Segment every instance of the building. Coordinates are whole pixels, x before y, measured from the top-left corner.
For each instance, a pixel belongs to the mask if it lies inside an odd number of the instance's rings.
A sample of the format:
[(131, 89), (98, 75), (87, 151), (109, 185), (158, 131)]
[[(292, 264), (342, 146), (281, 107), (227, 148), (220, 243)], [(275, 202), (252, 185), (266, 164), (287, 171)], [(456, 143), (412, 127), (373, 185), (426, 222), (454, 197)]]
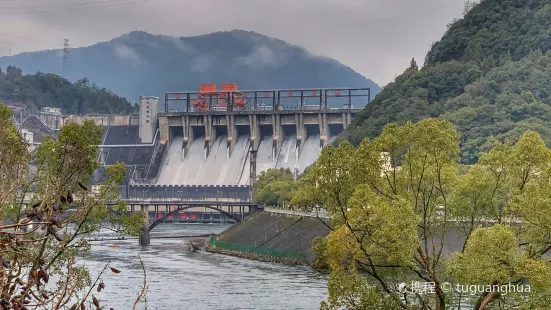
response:
[(142, 143), (152, 143), (153, 141), (157, 126), (158, 103), (159, 99), (158, 97), (148, 96), (140, 96), (139, 109), (139, 137)]
[(22, 137), (23, 135), (24, 140), (28, 145), (29, 151), (33, 151), (35, 147), (34, 140), (34, 136), (33, 132), (27, 129), (22, 129), (21, 132)]
[(61, 122), (60, 122), (62, 114), (61, 113), (61, 108), (45, 107), (43, 107), (40, 112), (40, 118), (50, 129), (54, 130), (58, 130), (61, 126)]

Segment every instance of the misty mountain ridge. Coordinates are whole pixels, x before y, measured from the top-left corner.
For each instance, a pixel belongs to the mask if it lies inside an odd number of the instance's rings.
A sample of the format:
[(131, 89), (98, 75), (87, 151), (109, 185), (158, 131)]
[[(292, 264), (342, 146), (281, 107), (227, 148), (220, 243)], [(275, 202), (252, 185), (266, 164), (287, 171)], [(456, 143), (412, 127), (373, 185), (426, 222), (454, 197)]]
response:
[[(86, 76), (91, 82), (108, 89), (135, 102), (140, 95), (151, 95), (164, 97), (164, 93), (174, 91), (197, 91), (202, 83), (212, 84), (237, 83), (240, 89), (255, 90), (296, 88), (367, 87), (371, 88), (372, 98), (380, 91), (380, 87), (352, 69), (328, 57), (314, 55), (302, 47), (294, 45), (250, 31), (233, 30), (196, 36), (179, 38), (165, 35), (155, 35), (142, 31), (134, 31), (105, 42), (100, 42), (90, 46), (71, 49), (65, 76), (73, 82)], [(0, 67), (4, 68), (10, 65), (15, 65), (27, 73), (42, 72), (61, 73), (62, 63), (62, 50), (45, 50), (47, 51), (28, 52), (10, 56), (0, 57)]]

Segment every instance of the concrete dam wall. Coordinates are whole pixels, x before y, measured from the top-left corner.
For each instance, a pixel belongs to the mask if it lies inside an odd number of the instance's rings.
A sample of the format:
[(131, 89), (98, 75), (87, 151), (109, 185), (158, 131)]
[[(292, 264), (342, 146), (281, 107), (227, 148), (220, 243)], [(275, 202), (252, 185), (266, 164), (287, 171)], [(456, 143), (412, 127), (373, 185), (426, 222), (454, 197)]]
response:
[(161, 115), (160, 120), (161, 141), (165, 141), (169, 146), (156, 184), (169, 185), (245, 185), (249, 184), (250, 164), (250, 149), (257, 149), (257, 173), (273, 168), (288, 168), (294, 172), (301, 173), (318, 158), (323, 147), (333, 141), (336, 137), (351, 121), (351, 111), (335, 110), (337, 111), (315, 111), (307, 112), (285, 111), (255, 112), (238, 114), (229, 112), (221, 113), (183, 113), (179, 115)]
[[(157, 184), (173, 185), (182, 184), (221, 185), (245, 185), (249, 183), (250, 164), (249, 151), (250, 143), (248, 135), (239, 136), (232, 155), (230, 155), (227, 136), (218, 137), (214, 143), (211, 152), (207, 155), (204, 137), (200, 137), (193, 142), (186, 157), (184, 157), (182, 137), (176, 137), (171, 144)], [(296, 136), (290, 136), (285, 139), (279, 153), (272, 145), (272, 137), (264, 137), (259, 145), (257, 156), (257, 173), (272, 168), (287, 168), (301, 172), (315, 161), (321, 152), (320, 140), (319, 135), (308, 137), (300, 155), (298, 151)]]

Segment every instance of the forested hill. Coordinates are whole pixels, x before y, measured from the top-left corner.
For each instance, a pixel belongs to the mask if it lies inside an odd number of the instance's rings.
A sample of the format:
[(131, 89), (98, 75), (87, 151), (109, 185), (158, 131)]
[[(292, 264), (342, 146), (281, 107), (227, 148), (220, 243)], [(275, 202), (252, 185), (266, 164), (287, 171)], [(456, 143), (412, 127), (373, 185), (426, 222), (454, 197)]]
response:
[[(65, 75), (72, 81), (85, 76), (97, 84), (107, 87), (116, 93), (136, 102), (141, 94), (163, 97), (166, 92), (181, 91), (198, 91), (201, 83), (210, 84), (237, 83), (240, 89), (275, 89), (359, 87), (370, 87), (373, 95), (380, 91), (380, 87), (370, 80), (346, 66), (331, 58), (314, 55), (302, 47), (249, 31), (235, 30), (188, 37), (175, 37), (163, 35), (156, 35), (141, 31), (134, 31), (108, 41), (85, 47), (72, 48)], [(61, 69), (60, 50), (55, 50), (23, 53), (11, 56), (0, 57), (0, 66), (14, 65), (28, 72), (42, 71), (59, 73)]]
[(106, 89), (90, 83), (86, 78), (78, 80), (74, 84), (63, 78), (55, 74), (46, 74), (38, 72), (32, 75), (23, 75), (22, 70), (13, 66), (9, 66), (4, 70), (0, 67), (0, 101), (21, 103), (32, 109), (39, 109), (46, 106), (51, 107), (61, 107), (63, 112), (69, 114), (106, 113), (126, 113), (134, 111), (137, 108), (126, 99), (116, 95)]
[(516, 141), (522, 132), (528, 129), (536, 130), (544, 136), (547, 144), (551, 146), (551, 129), (548, 125), (551, 120), (551, 37), (551, 5), (548, 0), (484, 0), (466, 14), (463, 19), (454, 22), (440, 41), (435, 43), (427, 55), (424, 67), (419, 69), (415, 62), (383, 90), (355, 119), (337, 141), (347, 139), (356, 144), (366, 137), (372, 138), (378, 135), (386, 123), (414, 121), (429, 117), (438, 117), (448, 119), (456, 125), (461, 134), (462, 161), (466, 163), (475, 162), (480, 151), (486, 151), (496, 139), (502, 141)]

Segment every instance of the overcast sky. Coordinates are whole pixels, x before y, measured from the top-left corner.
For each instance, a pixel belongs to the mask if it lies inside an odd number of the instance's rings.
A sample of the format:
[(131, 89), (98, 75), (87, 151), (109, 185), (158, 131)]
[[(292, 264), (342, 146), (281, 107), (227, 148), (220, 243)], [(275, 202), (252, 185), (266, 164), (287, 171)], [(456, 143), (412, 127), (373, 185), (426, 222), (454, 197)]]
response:
[(439, 39), (452, 19), (461, 16), (464, 0), (0, 0), (0, 55), (14, 54), (26, 51), (62, 48), (64, 38), (68, 39), (71, 46), (84, 46), (116, 37), (133, 30), (141, 30), (156, 34), (179, 36), (190, 36), (225, 30), (240, 29), (253, 31), (281, 39), (306, 48), (313, 53), (334, 58), (384, 86), (408, 66), (412, 57), (416, 58), (420, 66), (432, 42)]

